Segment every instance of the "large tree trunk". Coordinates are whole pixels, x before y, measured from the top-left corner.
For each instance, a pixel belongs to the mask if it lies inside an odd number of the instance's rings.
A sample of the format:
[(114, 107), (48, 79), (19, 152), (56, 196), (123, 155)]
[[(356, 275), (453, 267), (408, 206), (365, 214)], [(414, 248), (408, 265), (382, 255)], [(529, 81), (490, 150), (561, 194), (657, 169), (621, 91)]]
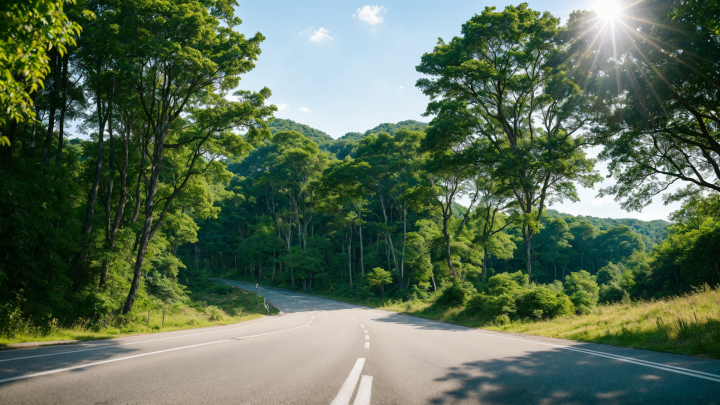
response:
[(527, 227), (523, 227), (523, 237), (525, 242), (525, 246), (526, 266), (528, 276), (531, 277), (532, 273), (532, 264), (531, 245), (532, 237), (533, 235)]
[(138, 250), (134, 270), (134, 275), (130, 290), (123, 309), (123, 315), (130, 312), (136, 298), (142, 272), (142, 267), (149, 243), (152, 236), (159, 227), (157, 226), (153, 227), (155, 202), (154, 200), (159, 183), (159, 178), (162, 167), (164, 144), (165, 137), (169, 128), (164, 128), (164, 133), (155, 133), (159, 136), (155, 141), (155, 150), (151, 175), (147, 191), (145, 202), (145, 220), (141, 232), (141, 236), (138, 245)]
[(487, 247), (483, 247), (483, 251), (482, 272), (482, 281), (484, 282), (486, 281), (487, 267), (488, 256)]

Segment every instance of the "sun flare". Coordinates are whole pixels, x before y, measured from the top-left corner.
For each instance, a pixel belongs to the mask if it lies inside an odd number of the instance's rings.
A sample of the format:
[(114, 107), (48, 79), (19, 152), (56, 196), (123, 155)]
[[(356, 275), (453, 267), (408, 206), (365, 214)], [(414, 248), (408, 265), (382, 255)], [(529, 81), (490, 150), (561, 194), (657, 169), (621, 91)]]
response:
[(617, 1), (609, 0), (602, 0), (597, 2), (595, 10), (600, 17), (607, 20), (617, 19), (621, 14), (622, 8)]

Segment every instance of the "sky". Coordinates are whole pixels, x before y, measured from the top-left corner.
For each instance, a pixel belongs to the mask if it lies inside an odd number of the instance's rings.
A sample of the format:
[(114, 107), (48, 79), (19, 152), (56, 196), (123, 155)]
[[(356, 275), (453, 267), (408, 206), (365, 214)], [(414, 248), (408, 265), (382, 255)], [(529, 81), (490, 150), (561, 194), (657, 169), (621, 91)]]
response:
[[(276, 1), (240, 0), (236, 13), (244, 22), (236, 29), (249, 37), (260, 31), (266, 39), (261, 46), (262, 52), (254, 70), (243, 77), (240, 87), (247, 90), (258, 90), (267, 86), (272, 92), (271, 102), (280, 108), (275, 117), (294, 120), (321, 130), (336, 138), (348, 132), (363, 132), (382, 123), (411, 119), (428, 122), (431, 118), (422, 116), (429, 100), (414, 85), (421, 75), (414, 70), (423, 53), (431, 52), (439, 37), (448, 40), (460, 33), (461, 25), (487, 6), (505, 7), (509, 1), (473, 1), (447, 0), (443, 2), (422, 0), (402, 1), (384, 1), (377, 3), (336, 0)], [(678, 205), (664, 206), (660, 198), (641, 212), (626, 212), (611, 198), (596, 198), (597, 190), (579, 189), (581, 202), (557, 204), (550, 208), (575, 215), (589, 215), (601, 217), (628, 217), (646, 220), (665, 219)], [(565, 21), (574, 9), (597, 9), (607, 4), (596, 0), (527, 1), (532, 9), (549, 12)], [(602, 174), (607, 174), (601, 161), (597, 166)], [(595, 155), (600, 150), (590, 150), (589, 155)], [(602, 185), (612, 184), (612, 179), (607, 179)]]

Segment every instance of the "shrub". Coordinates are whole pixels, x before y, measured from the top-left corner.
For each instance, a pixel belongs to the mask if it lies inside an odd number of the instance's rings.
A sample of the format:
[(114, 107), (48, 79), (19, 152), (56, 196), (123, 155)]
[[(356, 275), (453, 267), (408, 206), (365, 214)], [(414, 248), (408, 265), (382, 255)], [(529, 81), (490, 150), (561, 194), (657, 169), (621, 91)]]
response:
[(611, 262), (599, 270), (598, 269), (596, 282), (600, 285), (605, 284), (611, 284), (619, 280), (621, 275), (621, 271), (619, 267)]
[(599, 296), (599, 302), (606, 303), (618, 302), (622, 300), (625, 291), (619, 286), (615, 283), (600, 285)]
[(573, 313), (574, 305), (564, 293), (555, 291), (542, 287), (537, 287), (531, 290), (527, 290), (518, 300), (517, 309), (517, 315), (522, 318), (542, 319), (543, 318), (548, 319), (563, 315), (567, 315)]
[(210, 316), (209, 317), (209, 321), (222, 321), (224, 318), (224, 312), (220, 309), (214, 306), (210, 306), (207, 308), (207, 312)]
[(515, 315), (516, 309), (515, 297), (509, 294), (502, 294), (495, 296), (482, 293), (474, 296), (468, 303), (463, 312), (463, 315), (476, 318), (487, 321), (495, 319), (498, 315), (504, 315), (508, 317)]
[(471, 297), (477, 292), (474, 286), (468, 281), (457, 280), (453, 284), (443, 291), (441, 296), (436, 300), (436, 305), (447, 307), (457, 307), (466, 304)]
[(498, 295), (507, 293), (512, 294), (519, 292), (523, 288), (527, 286), (528, 282), (528, 276), (520, 271), (513, 273), (501, 273), (489, 278), (488, 283), (488, 294), (493, 295)]
[(582, 314), (588, 314), (598, 301), (599, 297), (599, 288), (596, 282), (596, 277), (591, 275), (587, 271), (581, 270), (582, 271), (572, 273), (567, 276), (564, 284), (565, 292), (569, 297), (571, 301), (574, 305), (577, 313)]
[(509, 324), (511, 321), (507, 314), (501, 314), (494, 318), (493, 321), (496, 325), (502, 325)]
[(207, 289), (206, 292), (211, 294), (220, 295), (224, 295), (231, 294), (233, 291), (233, 287), (223, 284), (219, 284), (214, 286)]

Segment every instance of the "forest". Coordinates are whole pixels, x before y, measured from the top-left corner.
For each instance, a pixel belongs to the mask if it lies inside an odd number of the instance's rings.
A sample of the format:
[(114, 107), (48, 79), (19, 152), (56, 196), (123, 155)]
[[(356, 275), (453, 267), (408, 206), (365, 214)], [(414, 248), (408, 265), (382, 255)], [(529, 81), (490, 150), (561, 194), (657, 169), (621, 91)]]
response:
[[(426, 122), (406, 120), (335, 138), (302, 123), (277, 118), (271, 90), (240, 90), (240, 78), (255, 68), (265, 36), (240, 34), (236, 0), (29, 0), (0, 4), (4, 22), (0, 30), (0, 335), (12, 335), (20, 322), (43, 329), (58, 324), (97, 327), (174, 305), (190, 305), (212, 277), (236, 278), (301, 291), (376, 303), (427, 301), (449, 307), (464, 305), (469, 316), (496, 324), (587, 313), (598, 304), (669, 297), (720, 284), (720, 7), (696, 2), (648, 0), (627, 5), (627, 24), (614, 26), (592, 11), (575, 11), (565, 20), (522, 4), (480, 9), (458, 28), (456, 37), (427, 45), (427, 53), (417, 56), (418, 87), (427, 97)], [(595, 188), (599, 196), (612, 196), (627, 210), (639, 212), (655, 199), (683, 204), (666, 222), (567, 215), (548, 207), (564, 201), (578, 201), (579, 187)], [(600, 189), (599, 162), (606, 162), (613, 185)], [(588, 155), (590, 147), (601, 147), (598, 157)]]

